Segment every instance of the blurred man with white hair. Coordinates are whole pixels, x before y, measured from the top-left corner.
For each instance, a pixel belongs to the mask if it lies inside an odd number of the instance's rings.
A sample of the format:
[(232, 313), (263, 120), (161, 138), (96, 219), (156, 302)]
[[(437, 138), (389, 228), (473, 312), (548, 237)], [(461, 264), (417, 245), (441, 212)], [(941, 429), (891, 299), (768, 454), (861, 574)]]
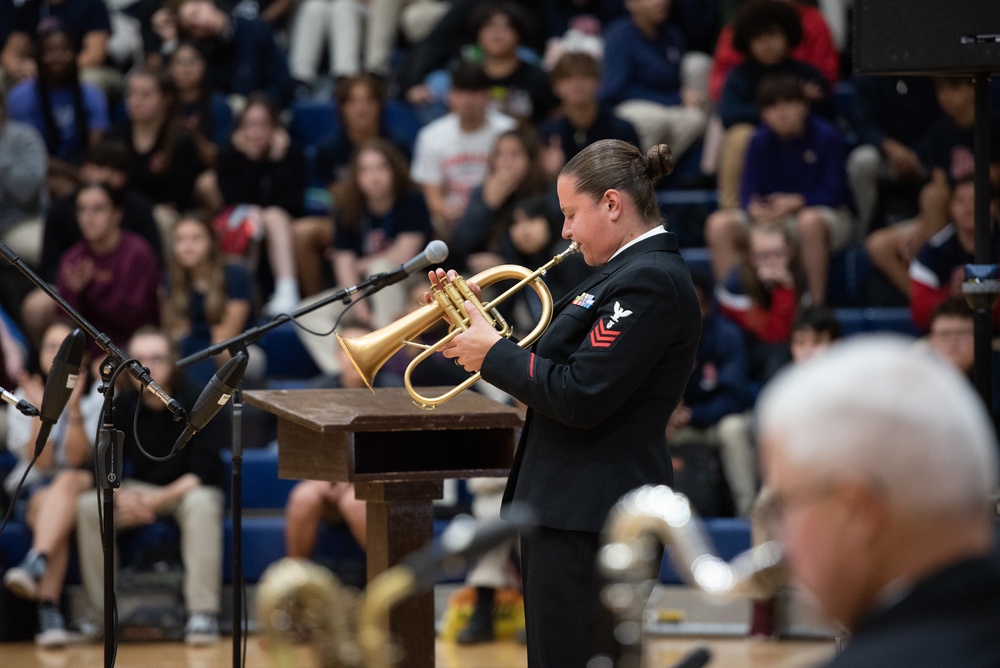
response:
[(962, 666), (966, 668), (1000, 666), (1000, 560), (996, 557), (993, 496), (998, 484), (997, 442), (987, 413), (966, 379), (939, 358), (899, 337), (873, 337), (851, 340), (820, 357), (791, 369), (768, 386), (760, 402), (760, 439), (765, 480), (772, 487), (778, 510), (778, 533), (793, 575), (829, 614), (854, 634), (845, 651), (830, 663), (831, 668)]

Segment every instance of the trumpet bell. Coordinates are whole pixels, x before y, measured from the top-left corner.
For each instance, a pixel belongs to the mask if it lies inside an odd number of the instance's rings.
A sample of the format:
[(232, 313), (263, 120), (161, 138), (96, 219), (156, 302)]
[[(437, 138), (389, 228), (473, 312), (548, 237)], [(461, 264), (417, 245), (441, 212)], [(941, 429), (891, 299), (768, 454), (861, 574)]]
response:
[(411, 339), (428, 329), (438, 322), (442, 316), (440, 307), (435, 303), (431, 303), (373, 332), (357, 337), (343, 337), (336, 333), (336, 338), (367, 385), (374, 392), (373, 386), (374, 378), (380, 368)]

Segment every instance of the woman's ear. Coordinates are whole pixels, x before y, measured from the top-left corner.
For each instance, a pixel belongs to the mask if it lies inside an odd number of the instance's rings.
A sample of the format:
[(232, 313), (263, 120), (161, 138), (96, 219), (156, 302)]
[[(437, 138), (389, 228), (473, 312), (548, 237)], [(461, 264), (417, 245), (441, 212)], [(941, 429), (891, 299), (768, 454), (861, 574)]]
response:
[(607, 209), (609, 218), (613, 221), (617, 222), (622, 215), (623, 203), (623, 199), (620, 192), (614, 189), (610, 189), (605, 192), (601, 205)]

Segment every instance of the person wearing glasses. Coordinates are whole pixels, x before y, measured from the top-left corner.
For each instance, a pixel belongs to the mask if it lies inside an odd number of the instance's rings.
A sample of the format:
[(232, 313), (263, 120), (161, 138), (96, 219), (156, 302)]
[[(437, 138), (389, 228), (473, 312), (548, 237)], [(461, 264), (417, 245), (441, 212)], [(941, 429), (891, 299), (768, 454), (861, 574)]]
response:
[(906, 338), (885, 336), (854, 338), (780, 376), (766, 389), (759, 403), (759, 432), (765, 483), (771, 488), (775, 530), (793, 576), (827, 614), (852, 634), (845, 649), (828, 663), (828, 667), (1000, 666), (1000, 562), (996, 557), (995, 495), (998, 484), (997, 442), (989, 415), (966, 379), (947, 362)]

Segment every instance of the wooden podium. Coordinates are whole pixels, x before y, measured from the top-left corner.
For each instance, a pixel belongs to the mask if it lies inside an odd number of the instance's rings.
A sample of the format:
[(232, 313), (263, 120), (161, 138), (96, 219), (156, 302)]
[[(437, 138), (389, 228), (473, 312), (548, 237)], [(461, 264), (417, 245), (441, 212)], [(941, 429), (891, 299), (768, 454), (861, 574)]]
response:
[[(367, 502), (367, 575), (369, 581), (433, 539), (433, 500), (443, 497), (443, 479), (507, 475), (516, 445), (515, 435), (523, 421), (518, 411), (472, 392), (464, 392), (431, 412), (417, 408), (403, 388), (377, 389), (374, 395), (368, 390), (278, 390), (245, 392), (246, 401), (278, 416), (279, 476), (283, 478), (325, 480), (355, 483), (357, 497)], [(425, 592), (402, 602), (391, 614), (390, 629), (405, 651), (403, 665), (414, 668), (434, 666), (434, 592)], [(426, 396), (437, 396), (449, 388), (421, 390)]]

